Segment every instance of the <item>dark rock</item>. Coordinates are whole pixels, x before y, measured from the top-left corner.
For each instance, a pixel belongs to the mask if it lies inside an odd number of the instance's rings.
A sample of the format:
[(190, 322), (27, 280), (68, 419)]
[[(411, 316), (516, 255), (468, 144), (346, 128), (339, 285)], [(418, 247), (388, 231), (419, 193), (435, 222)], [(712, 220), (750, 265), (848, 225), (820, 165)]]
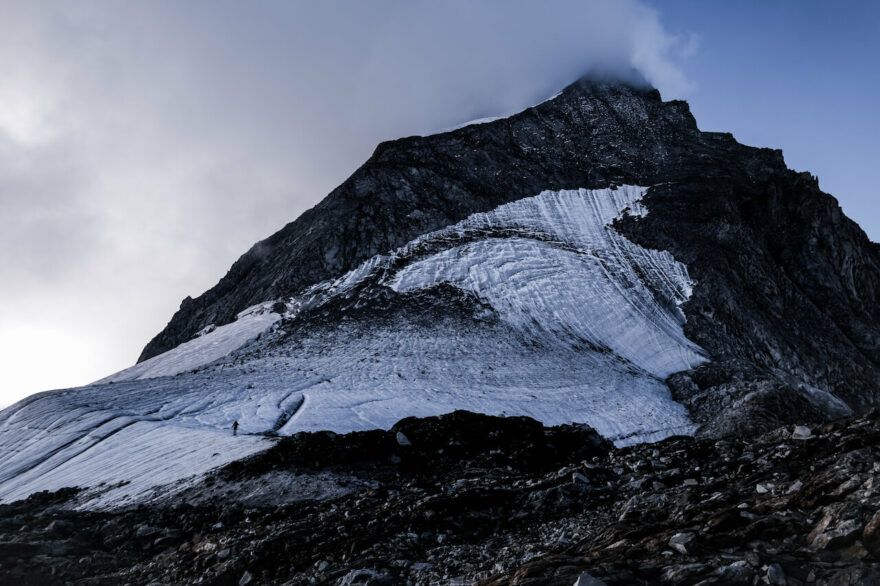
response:
[(390, 576), (378, 573), (369, 569), (360, 569), (349, 572), (338, 581), (339, 586), (354, 586), (358, 585), (367, 586), (386, 586), (393, 584), (393, 580)]
[(788, 583), (782, 568), (778, 563), (768, 565), (766, 576), (766, 580), (767, 584), (784, 586)]
[(876, 510), (864, 528), (862, 539), (864, 544), (876, 557), (880, 558), (880, 510)]
[[(584, 572), (607, 585), (639, 583), (688, 584), (869, 584), (877, 578), (880, 486), (874, 487), (875, 462), (880, 462), (880, 417), (876, 414), (817, 426), (810, 442), (792, 442), (790, 426), (750, 439), (708, 440), (682, 437), (619, 449), (593, 442), (595, 432), (582, 426), (546, 428), (527, 418), (498, 418), (460, 412), (438, 417), (404, 420), (395, 425), (414, 441), (401, 451), (394, 431), (298, 434), (268, 451), (214, 473), (204, 484), (216, 486), (234, 479), (240, 487), (198, 506), (179, 506), (195, 500), (184, 490), (169, 500), (108, 512), (74, 511), (75, 503), (50, 494), (0, 506), (0, 582), (13, 584), (74, 583), (182, 583), (237, 584), (248, 575), (252, 584), (350, 583), (355, 584), (458, 583), (572, 586)], [(253, 507), (237, 504), (235, 490), (249, 492), (282, 471), (289, 482), (344, 478), (358, 489), (300, 502)], [(675, 480), (657, 494), (645, 480), (657, 473), (649, 461), (663, 464)], [(44, 529), (55, 520), (73, 525), (67, 537)], [(754, 492), (759, 483), (776, 487), (762, 496)], [(799, 491), (787, 491), (791, 479), (803, 479)], [(389, 464), (387, 455), (401, 453), (399, 464)], [(571, 479), (575, 473), (589, 477), (589, 484)], [(700, 478), (698, 485), (683, 485), (683, 478)]]
[(790, 437), (795, 440), (805, 440), (813, 438), (812, 432), (809, 427), (799, 425), (794, 427), (794, 429)]
[(17, 542), (0, 542), (0, 561), (15, 559), (26, 558), (41, 554), (46, 550), (45, 546), (39, 543)]
[(751, 584), (755, 573), (745, 561), (738, 561), (729, 565), (716, 569), (712, 574), (720, 580), (724, 584)]
[(401, 432), (396, 432), (396, 438), (397, 444), (403, 447), (411, 446), (412, 445), (408, 438)]
[(669, 546), (680, 553), (686, 555), (693, 553), (696, 543), (696, 535), (693, 533), (677, 533), (670, 538), (668, 542)]
[(159, 528), (148, 525), (139, 525), (135, 531), (135, 536), (139, 538), (150, 538), (154, 537), (163, 531)]
[(820, 523), (821, 531), (811, 533), (812, 538), (811, 542), (814, 547), (825, 549), (838, 549), (850, 545), (858, 539), (862, 532), (862, 527), (857, 521), (852, 519), (833, 524), (829, 527), (824, 521)]

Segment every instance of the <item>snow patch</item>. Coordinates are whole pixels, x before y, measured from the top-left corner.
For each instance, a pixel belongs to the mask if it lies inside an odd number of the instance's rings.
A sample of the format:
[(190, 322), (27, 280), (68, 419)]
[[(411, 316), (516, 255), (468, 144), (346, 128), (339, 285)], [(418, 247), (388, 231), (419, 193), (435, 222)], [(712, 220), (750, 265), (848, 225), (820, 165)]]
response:
[(445, 128), (437, 132), (430, 134), (441, 134), (454, 131), (468, 126), (483, 124), (493, 122), (503, 118), (499, 116), (494, 116), (492, 117), (484, 117), (471, 120), (460, 124)]
[[(488, 117), (483, 117), (475, 119), (434, 132), (429, 133), (421, 136), (428, 136), (450, 132), (469, 126), (488, 123), (505, 118), (505, 116), (492, 116)], [(520, 112), (524, 111), (555, 99), (562, 94), (562, 89), (549, 97), (523, 109)]]

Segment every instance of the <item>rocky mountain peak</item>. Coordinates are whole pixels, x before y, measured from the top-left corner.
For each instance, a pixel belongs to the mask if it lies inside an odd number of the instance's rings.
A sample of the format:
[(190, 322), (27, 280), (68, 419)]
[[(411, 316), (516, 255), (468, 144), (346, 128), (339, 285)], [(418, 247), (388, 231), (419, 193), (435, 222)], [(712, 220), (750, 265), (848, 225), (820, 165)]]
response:
[(315, 283), (338, 276), (372, 256), (395, 249), (421, 234), (447, 226), (473, 214), (550, 189), (600, 188), (623, 183), (646, 185), (682, 179), (700, 162), (724, 160), (732, 149), (750, 159), (750, 169), (783, 165), (780, 154), (740, 146), (728, 135), (700, 133), (685, 101), (662, 102), (658, 91), (634, 85), (583, 78), (567, 87), (555, 97), (511, 117), (435, 135), (408, 137), (380, 144), (370, 159), (322, 202), (244, 254), (217, 285), (195, 299), (185, 300), (167, 326), (145, 347), (139, 362), (177, 346), (210, 324), (229, 323), (237, 313), (253, 304), (298, 292)]

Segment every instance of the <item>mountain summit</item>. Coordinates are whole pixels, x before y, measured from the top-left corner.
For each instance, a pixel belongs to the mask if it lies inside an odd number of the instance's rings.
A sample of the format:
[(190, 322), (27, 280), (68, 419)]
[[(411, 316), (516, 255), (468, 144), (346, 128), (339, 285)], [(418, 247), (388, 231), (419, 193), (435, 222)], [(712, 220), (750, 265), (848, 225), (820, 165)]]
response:
[[(500, 415), (527, 415), (550, 425), (586, 423), (618, 446), (687, 434), (715, 436), (758, 433), (788, 422), (817, 422), (868, 409), (880, 401), (880, 251), (808, 174), (787, 170), (780, 151), (743, 146), (727, 133), (700, 132), (684, 101), (663, 102), (657, 90), (581, 79), (547, 101), (508, 118), (470, 124), (449, 132), (382, 143), (362, 167), (314, 208), (243, 255), (217, 285), (196, 299), (186, 299), (165, 329), (147, 345), (138, 364), (87, 387), (36, 395), (0, 412), (0, 499), (12, 500), (42, 489), (75, 485), (91, 487), (82, 499), (90, 506), (142, 501), (215, 467), (267, 448), (275, 436), (321, 430), (340, 432), (390, 427), (404, 416), (432, 416), (460, 409)], [(240, 424), (239, 438), (229, 432), (234, 421)]]

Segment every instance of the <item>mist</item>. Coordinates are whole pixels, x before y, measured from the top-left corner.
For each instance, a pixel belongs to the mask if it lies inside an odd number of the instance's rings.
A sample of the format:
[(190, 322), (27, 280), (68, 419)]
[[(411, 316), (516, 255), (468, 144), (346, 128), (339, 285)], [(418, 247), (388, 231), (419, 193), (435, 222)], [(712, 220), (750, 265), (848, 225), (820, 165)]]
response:
[(550, 96), (586, 71), (628, 76), (634, 67), (667, 98), (686, 97), (694, 88), (681, 67), (695, 47), (694, 36), (668, 34), (657, 12), (636, 1), (581, 1), (319, 2), (17, 2), (0, 2), (0, 299), (0, 406), (39, 390), (84, 384), (132, 364), (145, 343), (163, 327), (185, 295), (196, 296), (215, 283), (241, 253), (318, 202), (368, 157), (378, 142), (406, 135), (430, 133), (475, 118), (511, 114)]

